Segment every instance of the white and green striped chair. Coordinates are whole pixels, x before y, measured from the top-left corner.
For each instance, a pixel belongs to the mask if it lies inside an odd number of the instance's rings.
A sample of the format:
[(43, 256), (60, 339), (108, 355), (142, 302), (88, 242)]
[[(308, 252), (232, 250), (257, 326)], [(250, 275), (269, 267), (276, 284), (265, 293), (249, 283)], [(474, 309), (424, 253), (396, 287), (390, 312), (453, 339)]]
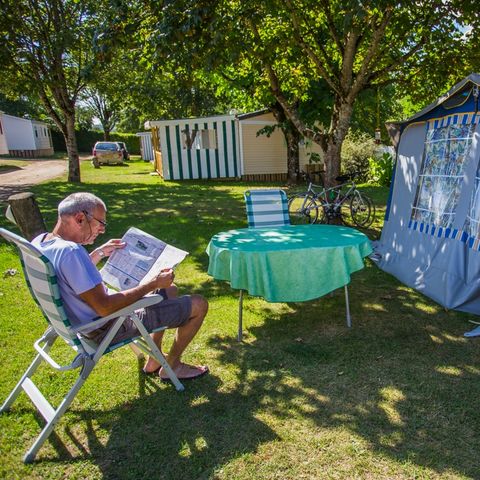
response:
[[(8, 411), (20, 392), (24, 390), (47, 422), (41, 433), (24, 457), (24, 462), (29, 463), (33, 461), (39, 449), (52, 432), (56, 424), (67, 409), (99, 360), (103, 355), (132, 342), (143, 352), (154, 357), (164, 368), (177, 390), (184, 390), (183, 386), (169, 366), (164, 357), (141, 322), (134, 310), (155, 304), (162, 300), (161, 295), (148, 295), (133, 304), (106, 317), (100, 318), (87, 326), (103, 323), (105, 320), (118, 318), (104, 339), (99, 345), (79, 335), (84, 328), (74, 328), (70, 323), (65, 312), (57, 283), (57, 278), (52, 265), (48, 259), (25, 239), (0, 227), (0, 235), (18, 247), (25, 278), (31, 293), (48, 322), (48, 327), (40, 339), (33, 344), (38, 353), (2, 406), (0, 412)], [(59, 372), (78, 369), (79, 374), (73, 386), (56, 409), (50, 404), (31, 379), (42, 361)], [(48, 354), (58, 336), (66, 341), (76, 352), (75, 357), (69, 365), (60, 365)], [(116, 344), (109, 345), (112, 339), (128, 315), (131, 317), (141, 332), (141, 336)]]
[[(248, 190), (244, 192), (248, 225), (249, 228), (270, 227), (279, 227), (290, 224), (288, 209), (288, 201), (286, 193), (280, 189), (257, 189), (253, 190)], [(241, 341), (243, 335), (242, 331), (243, 313), (243, 290), (240, 290), (239, 297), (239, 313), (238, 340)]]
[(288, 209), (288, 201), (286, 193), (280, 189), (267, 189), (249, 190), (245, 191), (244, 196), (246, 204), (247, 219), (249, 228), (266, 227), (276, 227), (290, 224)]

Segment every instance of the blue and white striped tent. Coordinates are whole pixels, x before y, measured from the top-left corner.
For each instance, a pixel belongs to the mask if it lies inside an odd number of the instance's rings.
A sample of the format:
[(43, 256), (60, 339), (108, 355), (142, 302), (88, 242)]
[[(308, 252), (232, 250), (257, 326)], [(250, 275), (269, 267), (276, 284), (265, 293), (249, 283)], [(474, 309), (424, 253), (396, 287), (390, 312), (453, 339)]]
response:
[(478, 314), (480, 310), (480, 124), (479, 101), (480, 74), (471, 74), (436, 101), (406, 121), (386, 124), (396, 149), (396, 162), (381, 239), (376, 247), (376, 255), (380, 268), (394, 275), (404, 283), (420, 291), (445, 307)]
[(241, 174), (238, 125), (234, 115), (225, 115), (220, 116), (190, 119), (151, 121), (146, 122), (145, 129), (157, 130), (160, 143), (160, 147), (162, 154), (162, 163), (163, 177), (167, 180), (202, 179), (233, 177), (239, 177)]

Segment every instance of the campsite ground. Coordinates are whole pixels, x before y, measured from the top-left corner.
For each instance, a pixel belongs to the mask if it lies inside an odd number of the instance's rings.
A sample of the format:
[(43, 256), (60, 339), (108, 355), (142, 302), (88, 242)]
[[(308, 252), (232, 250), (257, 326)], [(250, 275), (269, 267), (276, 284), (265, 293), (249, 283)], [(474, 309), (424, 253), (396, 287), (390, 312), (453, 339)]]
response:
[[(135, 161), (125, 167), (107, 166), (95, 171), (87, 161), (82, 163), (82, 184), (74, 185), (54, 180), (32, 187), (49, 227), (54, 223), (57, 202), (72, 191), (89, 190), (103, 198), (109, 207), (108, 237), (119, 237), (132, 224), (190, 252), (177, 271), (176, 280), (181, 291), (203, 293), (211, 302), (206, 324), (186, 353), (186, 361), (209, 364), (212, 374), (186, 385), (186, 392), (178, 393), (170, 386), (141, 374), (141, 367), (127, 347), (106, 356), (81, 391), (32, 466), (22, 465), (21, 458), (38, 433), (40, 421), (23, 394), (7, 414), (0, 415), (0, 478), (245, 479), (441, 479), (478, 478), (478, 446), (480, 439), (480, 422), (475, 400), (480, 395), (478, 342), (462, 338), (471, 316), (446, 310), (379, 270), (367, 259), (365, 268), (353, 275), (350, 289), (353, 329), (345, 328), (343, 290), (307, 303), (271, 304), (248, 295), (244, 301), (245, 340), (239, 344), (235, 337), (239, 299), (225, 282), (216, 282), (207, 275), (208, 257), (204, 251), (211, 236), (220, 231), (245, 226), (243, 192), (250, 184), (216, 181), (165, 182), (150, 175), (151, 165)], [(44, 320), (31, 299), (21, 273), (8, 274), (8, 269), (21, 269), (13, 248), (0, 242), (0, 320), (0, 399), (5, 398), (33, 356), (32, 343), (44, 330)], [(49, 398), (59, 402), (75, 374), (60, 377), (43, 368), (37, 375)], [(362, 187), (381, 207), (378, 221), (368, 233), (371, 238), (379, 236), (388, 189), (372, 186)], [(68, 350), (61, 345), (58, 354), (66, 359)], [(0, 225), (10, 228), (2, 217)]]

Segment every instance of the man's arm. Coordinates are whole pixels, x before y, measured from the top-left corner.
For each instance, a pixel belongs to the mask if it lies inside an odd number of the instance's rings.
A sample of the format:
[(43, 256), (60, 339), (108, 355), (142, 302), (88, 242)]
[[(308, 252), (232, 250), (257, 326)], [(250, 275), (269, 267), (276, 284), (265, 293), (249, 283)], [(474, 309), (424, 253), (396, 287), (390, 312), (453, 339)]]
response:
[(91, 289), (84, 292), (79, 295), (98, 315), (103, 317), (132, 304), (147, 294), (157, 289), (166, 288), (170, 286), (173, 282), (174, 276), (174, 271), (170, 269), (160, 272), (160, 274), (149, 282), (121, 292), (109, 294), (105, 289), (102, 283)]

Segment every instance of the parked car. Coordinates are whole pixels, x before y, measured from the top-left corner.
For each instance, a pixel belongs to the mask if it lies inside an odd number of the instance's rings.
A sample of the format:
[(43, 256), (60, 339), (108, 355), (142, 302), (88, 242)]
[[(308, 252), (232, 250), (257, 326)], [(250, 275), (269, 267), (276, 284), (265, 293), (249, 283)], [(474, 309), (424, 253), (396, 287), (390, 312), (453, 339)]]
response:
[(125, 143), (123, 142), (115, 142), (118, 143), (122, 151), (124, 161), (128, 161), (130, 160), (130, 156)]
[(100, 142), (96, 142), (96, 143), (93, 149), (93, 155), (92, 162), (95, 166), (103, 164), (119, 164), (123, 163), (124, 159), (124, 153), (118, 142), (107, 142), (104, 141)]

